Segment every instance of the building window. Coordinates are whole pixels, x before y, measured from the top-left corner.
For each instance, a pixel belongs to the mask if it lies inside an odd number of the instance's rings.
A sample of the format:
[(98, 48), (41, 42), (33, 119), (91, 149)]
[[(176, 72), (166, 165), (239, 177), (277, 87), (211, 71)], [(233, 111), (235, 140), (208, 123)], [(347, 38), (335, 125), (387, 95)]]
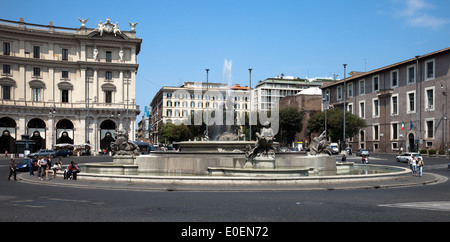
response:
[(112, 91), (106, 91), (104, 92), (105, 96), (105, 103), (112, 103)]
[(425, 126), (426, 130), (426, 137), (429, 139), (434, 139), (434, 120), (426, 120), (425, 122), (426, 128)]
[(353, 103), (349, 103), (347, 106), (347, 112), (350, 112), (348, 113), (353, 114)]
[(378, 99), (374, 99), (373, 102), (373, 117), (379, 117), (379, 101)]
[(3, 55), (10, 55), (10, 43), (6, 42), (3, 42)]
[(167, 110), (167, 116), (170, 117), (172, 116), (172, 110)]
[(353, 97), (353, 83), (349, 83), (348, 85), (347, 92), (348, 98)]
[(365, 118), (365, 102), (363, 101), (359, 103), (359, 108), (360, 114), (359, 112), (360, 118)]
[(360, 82), (359, 80), (359, 85), (360, 91), (359, 95), (361, 95), (365, 94), (365, 80), (361, 80)]
[(41, 75), (41, 69), (38, 67), (33, 67), (33, 76), (36, 77), (40, 77)]
[(169, 107), (172, 107), (172, 101), (167, 101), (167, 105), (165, 106)]
[(415, 113), (415, 91), (412, 91), (407, 93), (407, 113)]
[(342, 100), (342, 87), (340, 86), (338, 87), (337, 88), (337, 100)]
[(391, 98), (391, 114), (394, 115), (398, 115), (398, 97), (396, 94), (394, 97), (394, 94)]
[(40, 58), (40, 46), (33, 46), (33, 58)]
[(112, 62), (112, 52), (110, 51), (106, 51), (106, 62)]
[(69, 101), (69, 90), (61, 90), (61, 102), (64, 103), (68, 103)]
[(67, 71), (62, 71), (61, 76), (63, 78), (69, 78), (69, 72)]
[(391, 71), (391, 88), (395, 88), (398, 87), (398, 72), (396, 69), (395, 71)]
[(374, 92), (379, 91), (379, 76), (374, 76), (372, 80), (373, 80), (373, 90)]
[(434, 60), (430, 60), (425, 62), (425, 80), (434, 79), (435, 77), (435, 62)]
[(378, 141), (379, 139), (379, 125), (374, 125), (373, 128), (373, 139)]
[(66, 60), (67, 62), (69, 54), (69, 53), (68, 49), (62, 49), (62, 60)]
[(37, 102), (41, 101), (41, 89), (39, 88), (32, 88), (33, 94), (33, 101)]
[(398, 138), (398, 123), (391, 123), (391, 135), (392, 133), (391, 138), (393, 140), (397, 140)]
[(108, 80), (112, 80), (112, 72), (110, 71), (106, 71), (105, 75), (105, 79)]
[(425, 97), (426, 95), (425, 102), (425, 110), (428, 111), (434, 111), (435, 107), (434, 109), (434, 87), (430, 87), (425, 89)]
[(5, 100), (11, 100), (11, 86), (5, 86), (7, 85), (3, 86), (2, 87), (2, 99)]
[(6, 64), (3, 64), (3, 74), (11, 74), (11, 70), (10, 72), (11, 69), (11, 66)]
[(416, 79), (415, 77), (416, 75), (415, 76), (416, 71), (415, 69), (415, 65), (411, 66), (410, 65), (407, 69), (407, 84), (410, 84), (415, 83)]

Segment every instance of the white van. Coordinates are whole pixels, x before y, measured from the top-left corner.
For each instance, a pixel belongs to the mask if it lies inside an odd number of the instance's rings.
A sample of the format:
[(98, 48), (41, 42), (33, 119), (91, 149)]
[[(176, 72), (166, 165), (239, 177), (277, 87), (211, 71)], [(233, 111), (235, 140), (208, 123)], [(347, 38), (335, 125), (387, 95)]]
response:
[(338, 154), (339, 152), (339, 148), (337, 143), (331, 143), (330, 146), (331, 150), (333, 154)]

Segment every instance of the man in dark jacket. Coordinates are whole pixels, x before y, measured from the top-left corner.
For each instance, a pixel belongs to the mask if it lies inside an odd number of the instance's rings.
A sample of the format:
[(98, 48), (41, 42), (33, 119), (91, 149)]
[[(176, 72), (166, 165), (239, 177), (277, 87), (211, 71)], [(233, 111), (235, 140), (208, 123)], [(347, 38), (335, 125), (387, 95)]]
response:
[(9, 163), (10, 173), (8, 179), (9, 181), (11, 177), (14, 173), (14, 180), (17, 181), (16, 176), (16, 167), (14, 158), (11, 158), (10, 165)]

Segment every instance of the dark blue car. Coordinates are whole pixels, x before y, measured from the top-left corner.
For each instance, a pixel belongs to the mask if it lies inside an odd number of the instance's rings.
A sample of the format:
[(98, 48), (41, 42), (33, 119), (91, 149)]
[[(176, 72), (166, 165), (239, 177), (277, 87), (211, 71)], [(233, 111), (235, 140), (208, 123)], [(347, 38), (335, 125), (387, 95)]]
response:
[(16, 170), (20, 172), (25, 172), (29, 171), (29, 163), (31, 160), (31, 164), (32, 166), (34, 171), (36, 171), (38, 167), (34, 165), (38, 161), (35, 159), (25, 159), (20, 162), (16, 162)]

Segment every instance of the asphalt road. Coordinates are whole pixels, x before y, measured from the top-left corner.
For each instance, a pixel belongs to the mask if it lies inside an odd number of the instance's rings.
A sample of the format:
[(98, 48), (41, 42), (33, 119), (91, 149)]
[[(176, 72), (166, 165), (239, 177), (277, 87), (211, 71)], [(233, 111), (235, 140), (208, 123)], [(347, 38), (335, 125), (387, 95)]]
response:
[[(97, 221), (170, 222), (334, 222), (408, 222), (412, 221), (435, 222), (450, 222), (450, 181), (431, 185), (383, 189), (338, 190), (324, 191), (271, 191), (249, 192), (245, 191), (233, 192), (201, 192), (191, 191), (187, 192), (153, 191), (134, 191), (130, 185), (130, 190), (114, 190), (38, 185), (21, 182), (8, 181), (8, 160), (3, 158), (0, 162), (0, 195), (0, 221), (68, 221), (93, 222)], [(434, 158), (425, 158), (425, 171), (450, 178), (450, 171), (447, 167), (448, 159)], [(394, 155), (384, 154), (373, 154), (370, 160), (372, 164), (384, 164), (406, 166), (406, 164), (395, 162)], [(100, 157), (84, 158), (86, 157), (62, 158), (65, 165), (72, 160), (78, 162), (90, 162), (107, 161), (108, 157)], [(360, 158), (349, 157), (347, 161), (359, 161)]]

